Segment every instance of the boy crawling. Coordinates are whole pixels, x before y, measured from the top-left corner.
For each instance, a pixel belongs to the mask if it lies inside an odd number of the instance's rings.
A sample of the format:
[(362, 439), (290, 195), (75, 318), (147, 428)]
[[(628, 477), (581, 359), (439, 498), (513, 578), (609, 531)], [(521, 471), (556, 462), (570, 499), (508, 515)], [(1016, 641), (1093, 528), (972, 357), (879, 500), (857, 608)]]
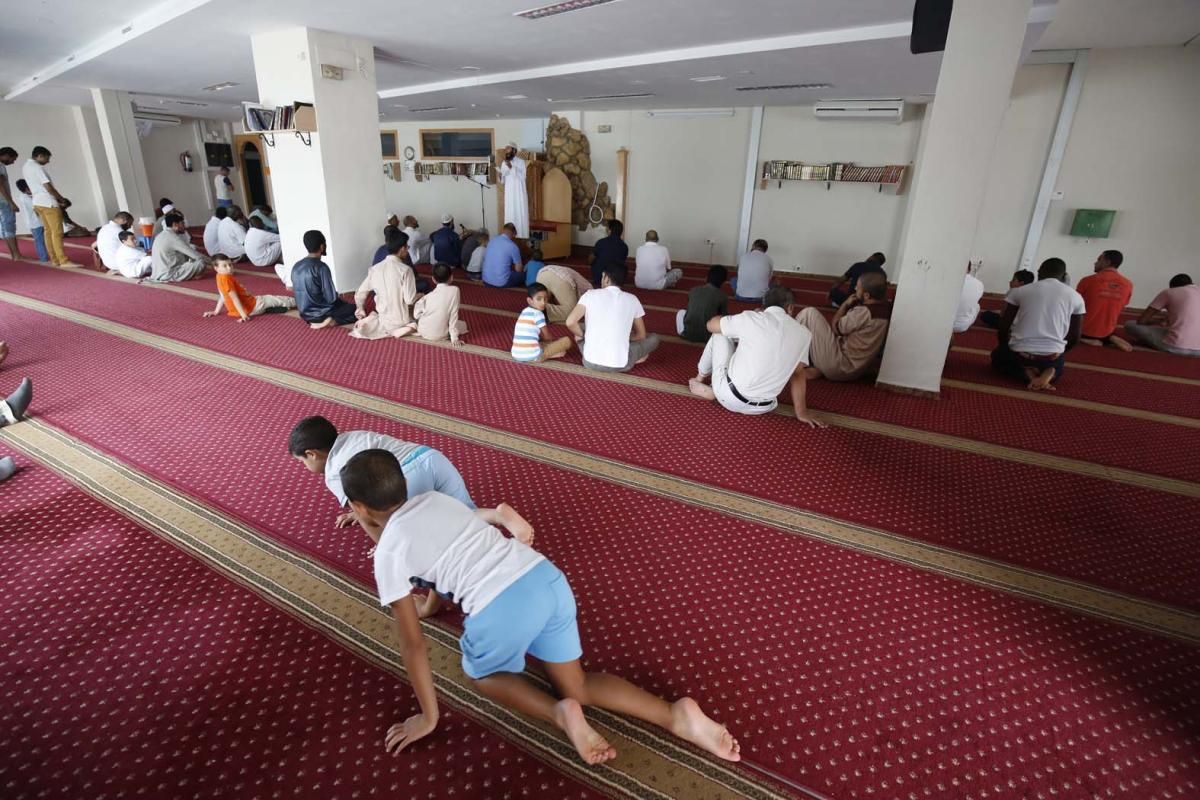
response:
[[(508, 504), (473, 512), (453, 498), (432, 491), (409, 499), (400, 464), (390, 451), (374, 449), (355, 454), (340, 472), (343, 489), (364, 530), (375, 543), (374, 568), (381, 604), (390, 607), (397, 624), (400, 651), (421, 712), (390, 727), (384, 740), (387, 751), (398, 752), (435, 730), (439, 714), (431, 670), (412, 593), (413, 587), (426, 587), (460, 604), (466, 616), (461, 642), (463, 670), (482, 694), (517, 711), (550, 722), (562, 730), (588, 765), (615, 759), (615, 749), (587, 723), (582, 705), (594, 705), (650, 722), (728, 761), (740, 761), (739, 744), (723, 726), (706, 716), (695, 701), (687, 697), (668, 703), (616, 676), (583, 672), (574, 598), (563, 572), (532, 548), (533, 528)], [(556, 699), (521, 677), (527, 654), (539, 659), (561, 699)], [(497, 527), (508, 529), (513, 538), (504, 537)]]

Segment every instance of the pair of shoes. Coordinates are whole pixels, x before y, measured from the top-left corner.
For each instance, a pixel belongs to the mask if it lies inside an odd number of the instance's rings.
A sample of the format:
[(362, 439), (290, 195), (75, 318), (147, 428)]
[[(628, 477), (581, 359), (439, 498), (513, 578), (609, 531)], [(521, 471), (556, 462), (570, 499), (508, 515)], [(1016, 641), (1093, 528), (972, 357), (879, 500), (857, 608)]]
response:
[(32, 395), (32, 381), (28, 378), (24, 378), (14, 392), (0, 406), (0, 426), (7, 424), (14, 424), (22, 419), (31, 401)]

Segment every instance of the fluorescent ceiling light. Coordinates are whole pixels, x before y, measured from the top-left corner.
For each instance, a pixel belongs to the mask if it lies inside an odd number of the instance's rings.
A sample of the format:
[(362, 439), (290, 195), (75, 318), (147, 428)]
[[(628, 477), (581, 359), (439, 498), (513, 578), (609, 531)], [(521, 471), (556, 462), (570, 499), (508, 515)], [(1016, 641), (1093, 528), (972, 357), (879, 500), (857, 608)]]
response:
[(509, 100), (519, 100), (528, 99), (527, 95), (521, 94), (516, 94), (512, 95), (504, 96), (503, 100), (504, 99)]
[(690, 81), (700, 83), (713, 82), (725, 80), (725, 76), (717, 75), (712, 76), (708, 76), (694, 77), (689, 79)]
[(465, 65), (458, 68), (461, 71), (481, 71), (481, 67), (468, 65)]
[(203, 87), (201, 91), (216, 92), (239, 85), (238, 83), (227, 81)]
[(731, 117), (735, 115), (735, 108), (717, 108), (715, 109), (671, 109), (651, 110), (646, 112), (647, 117), (664, 118), (722, 117)]
[(599, 95), (560, 99), (547, 98), (547, 102), (552, 103), (584, 103), (597, 102), (607, 100), (617, 100), (636, 99), (654, 97), (654, 93), (620, 93), (622, 94)]
[(514, 16), (535, 20), (594, 7), (611, 3), (618, 0), (564, 0), (566, 1), (514, 13)]
[(833, 88), (832, 84), (824, 83), (801, 83), (797, 84), (789, 84), (767, 85), (744, 87), (737, 87), (735, 91), (764, 91), (787, 90), (812, 90)]

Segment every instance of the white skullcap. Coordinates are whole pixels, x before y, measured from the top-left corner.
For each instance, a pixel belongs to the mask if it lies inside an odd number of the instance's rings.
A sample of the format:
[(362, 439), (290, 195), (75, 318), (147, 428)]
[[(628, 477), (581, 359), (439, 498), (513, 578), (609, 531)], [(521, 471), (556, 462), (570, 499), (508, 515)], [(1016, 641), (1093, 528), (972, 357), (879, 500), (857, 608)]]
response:
[(453, 217), (450, 213), (446, 213), (442, 215), (441, 220), (442, 224), (448, 224), (453, 221)]
[(173, 211), (174, 211), (175, 207), (173, 204), (169, 204), (164, 205), (161, 209), (164, 215)]

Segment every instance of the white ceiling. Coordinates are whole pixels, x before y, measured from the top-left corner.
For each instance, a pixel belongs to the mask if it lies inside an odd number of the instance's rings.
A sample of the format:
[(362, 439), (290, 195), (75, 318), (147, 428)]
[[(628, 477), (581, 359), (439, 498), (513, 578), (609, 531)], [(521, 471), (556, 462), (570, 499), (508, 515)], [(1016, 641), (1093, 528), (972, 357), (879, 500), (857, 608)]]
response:
[(1182, 46), (1200, 35), (1200, 0), (1059, 0), (1055, 18), (1039, 41), (1038, 49), (1074, 49), (1161, 46)]
[[(538, 4), (538, 0), (459, 0), (437, 3), (396, 3), (385, 0), (355, 0), (334, 5), (325, 0), (259, 0), (234, 3), (224, 0), (24, 0), (5, 8), (0, 39), (0, 90), (5, 91), (66, 57), (78, 54), (67, 70), (18, 97), (23, 102), (90, 104), (87, 87), (117, 88), (148, 94), (139, 102), (176, 113), (215, 118), (237, 118), (241, 101), (257, 99), (250, 45), (254, 33), (304, 25), (367, 38), (389, 57), (377, 63), (377, 88), (404, 96), (381, 98), (380, 109), (386, 120), (421, 119), (410, 107), (454, 106), (456, 111), (436, 113), (437, 119), (544, 116), (555, 109), (578, 107), (603, 109), (798, 104), (828, 97), (919, 97), (934, 92), (941, 55), (909, 55), (906, 32), (914, 0), (625, 0), (534, 22), (512, 14)], [(1026, 48), (1053, 35), (1054, 47), (1081, 47), (1094, 38), (1110, 46), (1119, 32), (1096, 22), (1089, 8), (1122, 21), (1134, 44), (1154, 44), (1188, 29), (1199, 0), (1060, 0), (1072, 21), (1031, 25)], [(79, 50), (132, 21), (139, 23), (117, 46), (93, 58)], [(831, 83), (834, 88), (816, 91), (736, 92), (738, 86), (782, 83)], [(583, 95), (652, 92), (653, 98), (578, 103)], [(579, 62), (624, 57), (639, 64), (585, 69)], [(773, 37), (807, 36), (838, 43), (796, 47)], [(226, 81), (240, 84), (220, 93), (203, 92), (201, 87)], [(1034, 0), (1045, 18), (1052, 14), (1055, 0)], [(179, 13), (153, 30), (144, 20)], [(551, 74), (535, 77), (509, 76), (540, 67)], [(690, 77), (724, 75), (723, 81), (696, 83)], [(666, 57), (672, 48), (692, 48), (684, 56)], [(209, 104), (201, 107), (171, 103), (175, 99)], [(710, 50), (731, 43), (718, 57)], [(440, 84), (438, 91), (423, 91), (427, 84)], [(504, 100), (519, 93), (528, 100)]]

